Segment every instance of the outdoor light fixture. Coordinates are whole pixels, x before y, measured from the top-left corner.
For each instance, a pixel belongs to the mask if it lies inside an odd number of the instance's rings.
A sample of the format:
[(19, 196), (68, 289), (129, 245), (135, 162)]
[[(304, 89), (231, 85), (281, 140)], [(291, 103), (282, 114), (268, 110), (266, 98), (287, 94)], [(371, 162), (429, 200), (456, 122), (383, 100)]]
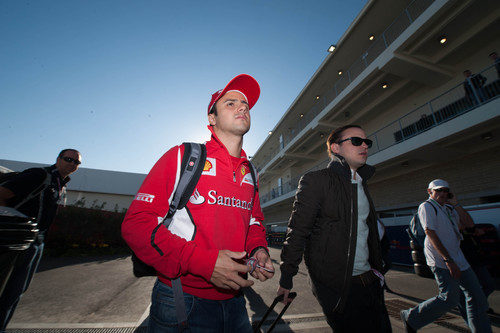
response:
[(269, 131), (268, 134), (271, 135), (272, 133), (272, 131)]
[(445, 36), (441, 36), (440, 39), (440, 44), (445, 44), (447, 42), (447, 38)]
[(341, 75), (342, 75), (343, 72), (340, 70), (338, 72), (339, 77)]
[(374, 35), (370, 35), (372, 36), (369, 36), (369, 39), (370, 41), (374, 40), (375, 36), (374, 38)]
[(388, 84), (386, 83), (382, 83), (382, 88), (384, 89), (388, 88)]
[(321, 95), (318, 95), (314, 98), (317, 100), (319, 100), (320, 96)]
[(336, 48), (336, 46), (332, 44), (328, 49), (329, 54), (330, 53), (334, 53), (333, 52)]
[(303, 118), (304, 116), (304, 114), (300, 114), (300, 118)]

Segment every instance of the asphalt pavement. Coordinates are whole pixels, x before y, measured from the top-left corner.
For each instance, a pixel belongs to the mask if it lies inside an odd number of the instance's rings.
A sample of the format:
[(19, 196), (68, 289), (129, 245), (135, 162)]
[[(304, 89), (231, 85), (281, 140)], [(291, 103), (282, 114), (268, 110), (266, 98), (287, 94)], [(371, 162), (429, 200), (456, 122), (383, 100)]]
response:
[[(132, 273), (132, 264), (129, 256), (110, 256), (95, 258), (43, 258), (39, 270), (36, 274), (29, 289), (22, 298), (6, 332), (32, 333), (78, 332), (145, 332), (148, 318), (151, 290), (155, 280), (153, 277), (135, 278)], [(417, 277), (408, 267), (395, 267), (386, 274), (387, 283), (393, 292), (385, 292), (386, 303), (390, 316), (393, 332), (403, 332), (403, 326), (399, 316), (399, 310), (412, 306), (437, 294), (437, 288), (434, 280)], [(320, 307), (311, 292), (307, 270), (302, 262), (298, 273), (294, 280), (294, 290), (298, 295), (276, 327), (275, 332), (332, 332), (325, 320)], [(265, 282), (255, 281), (254, 285), (244, 291), (247, 301), (247, 308), (251, 322), (258, 322), (274, 299), (278, 285), (279, 268), (274, 278)], [(425, 327), (421, 332), (467, 332), (467, 326), (457, 311), (447, 314), (434, 323)], [(496, 290), (489, 298), (490, 307), (498, 314), (500, 310), (500, 291)], [(500, 332), (500, 317), (492, 314), (493, 328), (494, 332)], [(271, 256), (277, 269), (280, 249), (271, 248)], [(283, 306), (279, 303), (268, 318), (275, 318)], [(270, 321), (265, 321), (263, 328), (270, 325)]]

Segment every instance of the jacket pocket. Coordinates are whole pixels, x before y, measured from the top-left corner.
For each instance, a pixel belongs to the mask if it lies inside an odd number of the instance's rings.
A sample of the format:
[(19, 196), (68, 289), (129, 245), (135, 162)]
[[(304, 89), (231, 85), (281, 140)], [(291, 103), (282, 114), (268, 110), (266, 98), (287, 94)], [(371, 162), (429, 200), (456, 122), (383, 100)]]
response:
[(331, 246), (332, 234), (339, 219), (334, 219), (330, 217), (320, 217), (317, 222), (317, 226), (313, 232), (311, 236), (311, 246), (312, 254), (318, 256), (317, 259), (312, 259), (321, 266), (325, 264), (325, 257), (328, 251), (328, 247)]

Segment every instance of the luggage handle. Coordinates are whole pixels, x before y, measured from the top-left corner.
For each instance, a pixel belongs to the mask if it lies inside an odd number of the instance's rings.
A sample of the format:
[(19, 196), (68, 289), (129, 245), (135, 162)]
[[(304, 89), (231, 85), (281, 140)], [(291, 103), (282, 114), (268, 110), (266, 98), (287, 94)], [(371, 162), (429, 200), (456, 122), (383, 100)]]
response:
[[(275, 297), (275, 298), (271, 306), (270, 306), (265, 314), (258, 324), (254, 329), (254, 333), (260, 332), (260, 329), (262, 325), (265, 321), (268, 316), (272, 311), (278, 302), (282, 302), (284, 298), (284, 294), (282, 294)], [(291, 300), (289, 303), (285, 304), (285, 305), (278, 316), (273, 322), (267, 331), (268, 333), (272, 331), (285, 312), (293, 301), (297, 295), (297, 293), (295, 292), (290, 292), (288, 296)]]

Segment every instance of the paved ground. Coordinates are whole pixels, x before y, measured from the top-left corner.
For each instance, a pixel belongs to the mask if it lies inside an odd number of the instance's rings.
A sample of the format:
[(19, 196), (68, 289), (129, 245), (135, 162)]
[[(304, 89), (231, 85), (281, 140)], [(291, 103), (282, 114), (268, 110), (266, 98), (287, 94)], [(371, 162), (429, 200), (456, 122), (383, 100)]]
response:
[[(23, 297), (9, 326), (7, 332), (37, 333), (48, 332), (145, 332), (150, 300), (150, 294), (155, 278), (136, 279), (131, 273), (131, 262), (129, 257), (83, 258), (44, 258), (40, 267), (28, 291)], [(403, 327), (399, 317), (399, 310), (413, 305), (436, 294), (437, 289), (433, 280), (420, 278), (403, 266), (390, 271), (387, 275), (388, 284), (395, 293), (386, 293), (386, 302), (394, 332), (403, 332)], [(294, 290), (298, 292), (298, 296), (276, 328), (275, 332), (331, 332), (310, 289), (306, 268), (302, 265), (297, 276), (294, 280)], [(257, 281), (253, 287), (245, 291), (249, 315), (252, 321), (258, 321), (272, 302), (274, 298), (279, 275), (264, 283)], [(423, 328), (421, 332), (466, 332), (466, 325), (455, 311), (446, 315), (438, 322)], [(500, 313), (500, 290), (489, 297), (490, 305), (496, 313)], [(495, 332), (500, 332), (500, 316), (491, 316)], [(278, 261), (280, 249), (271, 249), (272, 259)], [(280, 303), (275, 311), (280, 311)], [(276, 312), (270, 315), (276, 316)]]

